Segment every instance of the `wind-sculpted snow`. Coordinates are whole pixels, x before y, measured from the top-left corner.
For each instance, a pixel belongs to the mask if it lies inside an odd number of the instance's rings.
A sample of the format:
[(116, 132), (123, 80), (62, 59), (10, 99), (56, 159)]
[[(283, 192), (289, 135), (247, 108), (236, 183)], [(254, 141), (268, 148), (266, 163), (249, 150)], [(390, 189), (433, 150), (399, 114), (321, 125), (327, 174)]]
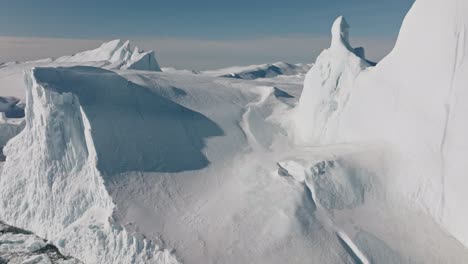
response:
[[(468, 18), (468, 2), (461, 0), (440, 1), (434, 0), (417, 0), (403, 23), (397, 43), (393, 51), (375, 67), (363, 70), (363, 63), (355, 55), (339, 56), (329, 64), (322, 64), (322, 54), (306, 80), (298, 111), (304, 115), (298, 122), (300, 136), (307, 138), (308, 142), (330, 143), (347, 142), (365, 142), (381, 145), (388, 154), (385, 163), (384, 180), (389, 199), (400, 204), (407, 204), (411, 207), (430, 216), (466, 246), (468, 246), (468, 215), (464, 203), (468, 198), (465, 187), (468, 183), (466, 176), (467, 166), (465, 158), (468, 152), (468, 125), (466, 119), (468, 96), (466, 89), (468, 85), (468, 68), (467, 64), (468, 44), (467, 38)], [(333, 65), (346, 65), (345, 70), (338, 69)], [(342, 46), (338, 40), (331, 46)]]

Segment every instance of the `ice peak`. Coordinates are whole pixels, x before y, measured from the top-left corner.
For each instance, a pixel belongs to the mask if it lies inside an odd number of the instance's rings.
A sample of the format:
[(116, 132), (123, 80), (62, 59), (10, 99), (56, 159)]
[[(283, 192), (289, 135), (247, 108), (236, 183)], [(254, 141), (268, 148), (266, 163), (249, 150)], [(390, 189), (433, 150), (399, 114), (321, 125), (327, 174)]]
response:
[(349, 26), (344, 17), (340, 16), (334, 22), (331, 30), (332, 36), (332, 40), (330, 48), (323, 51), (317, 59), (314, 65), (307, 74), (304, 83), (304, 88), (301, 95), (297, 115), (299, 136), (298, 137), (299, 141), (310, 142), (316, 143), (322, 140), (323, 132), (329, 121), (336, 116), (335, 112), (341, 111), (346, 101), (346, 95), (349, 95), (354, 81), (361, 72), (367, 67), (374, 65), (374, 63), (368, 61), (364, 58), (365, 53), (363, 48), (359, 48), (353, 49), (349, 42)]
[(350, 27), (346, 20), (343, 16), (341, 16), (337, 18), (333, 24), (331, 31), (332, 35), (332, 42), (331, 47), (333, 48), (344, 47), (349, 50), (352, 50), (351, 46), (349, 43), (349, 29)]
[(101, 47), (112, 46), (120, 46), (124, 43), (121, 42), (123, 41), (119, 39), (114, 39), (116, 40), (110, 40), (112, 41), (105, 42), (101, 44)]

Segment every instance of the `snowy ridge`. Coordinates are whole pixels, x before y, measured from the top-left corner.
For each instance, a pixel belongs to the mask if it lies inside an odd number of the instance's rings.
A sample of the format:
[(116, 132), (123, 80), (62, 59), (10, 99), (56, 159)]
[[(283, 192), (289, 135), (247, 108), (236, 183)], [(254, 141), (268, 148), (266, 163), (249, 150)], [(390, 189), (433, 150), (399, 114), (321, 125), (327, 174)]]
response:
[(360, 74), (362, 70), (372, 65), (364, 59), (364, 52), (362, 48), (357, 49), (353, 49), (349, 42), (349, 25), (343, 17), (339, 17), (334, 23), (331, 30), (332, 36), (331, 47), (320, 54), (315, 63), (305, 77), (304, 86), (295, 117), (297, 124), (297, 141), (300, 142), (314, 143), (319, 142), (329, 120), (335, 116), (343, 108), (352, 89), (348, 84), (353, 82), (356, 77)]
[[(171, 258), (169, 253), (140, 237), (128, 234), (126, 230), (110, 221), (114, 205), (103, 183), (103, 178), (97, 167), (98, 158), (91, 133), (92, 128), (79, 100), (74, 94), (58, 90), (54, 87), (41, 82), (41, 78), (46, 79), (56, 76), (57, 72), (51, 69), (33, 69), (26, 74), (27, 89), (26, 108), (26, 127), (19, 135), (9, 142), (4, 151), (7, 157), (0, 179), (1, 189), (0, 218), (15, 225), (35, 231), (39, 235), (57, 242), (63, 252), (74, 256), (88, 263), (174, 263), (175, 259)], [(21, 192), (21, 196), (14, 195)]]
[(250, 80), (262, 78), (270, 78), (282, 75), (288, 76), (291, 75), (297, 75), (304, 74), (310, 69), (311, 65), (309, 64), (293, 64), (282, 62), (277, 62), (272, 64), (265, 64), (245, 66), (232, 67), (216, 70), (203, 71), (199, 73), (201, 74), (211, 76), (222, 77), (226, 77), (233, 78)]
[(115, 40), (101, 44), (99, 48), (75, 54), (75, 55), (58, 58), (55, 62), (62, 63), (79, 63), (102, 62), (101, 67), (109, 69), (128, 69), (154, 71), (161, 71), (160, 67), (156, 60), (154, 51), (147, 51), (149, 52), (140, 51), (136, 46), (132, 51), (130, 42), (128, 40), (124, 42), (120, 40)]
[[(342, 143), (365, 142), (385, 145), (388, 155), (385, 166), (385, 184), (390, 198), (397, 204), (405, 203), (430, 216), (466, 246), (468, 246), (468, 213), (464, 208), (464, 203), (468, 198), (465, 186), (467, 185), (466, 174), (468, 166), (464, 158), (468, 152), (468, 142), (465, 136), (468, 132), (466, 119), (468, 95), (466, 88), (468, 84), (468, 65), (467, 61), (468, 47), (467, 35), (468, 23), (468, 2), (461, 0), (440, 1), (434, 0), (417, 0), (405, 19), (397, 42), (393, 51), (375, 67), (362, 71), (362, 62), (352, 55), (342, 56), (336, 60), (338, 64), (347, 65), (349, 74), (332, 74), (340, 71), (331, 71), (333, 78), (322, 78), (316, 73), (322, 68), (318, 62), (310, 73), (317, 76), (306, 79), (298, 111), (304, 113), (313, 114), (313, 121), (302, 127), (301, 121), (307, 121), (306, 117), (298, 119), (298, 131), (309, 142), (330, 143)], [(320, 80), (331, 80), (324, 97)], [(342, 41), (334, 41), (336, 47), (340, 47)], [(313, 127), (318, 128), (319, 134), (315, 133)], [(332, 84), (339, 79), (339, 85)]]

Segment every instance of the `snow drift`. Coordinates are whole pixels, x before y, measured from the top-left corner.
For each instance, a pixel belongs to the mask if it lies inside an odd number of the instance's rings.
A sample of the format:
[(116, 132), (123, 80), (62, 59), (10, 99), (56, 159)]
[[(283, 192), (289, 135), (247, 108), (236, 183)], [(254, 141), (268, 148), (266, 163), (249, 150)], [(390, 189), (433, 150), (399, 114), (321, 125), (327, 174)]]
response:
[(307, 76), (297, 113), (297, 136), (308, 143), (340, 143), (363, 142), (381, 145), (387, 150), (386, 171), (383, 177), (389, 198), (411, 206), (430, 215), (463, 244), (468, 247), (468, 213), (464, 208), (464, 203), (468, 198), (466, 190), (468, 165), (464, 159), (468, 152), (468, 126), (466, 119), (468, 96), (468, 66), (467, 62), (468, 46), (467, 36), (468, 22), (468, 2), (461, 0), (440, 1), (436, 0), (417, 0), (405, 19), (394, 50), (374, 68), (368, 68), (365, 62), (346, 45), (346, 37), (338, 36), (336, 29), (340, 19), (334, 24), (332, 47), (323, 53)]

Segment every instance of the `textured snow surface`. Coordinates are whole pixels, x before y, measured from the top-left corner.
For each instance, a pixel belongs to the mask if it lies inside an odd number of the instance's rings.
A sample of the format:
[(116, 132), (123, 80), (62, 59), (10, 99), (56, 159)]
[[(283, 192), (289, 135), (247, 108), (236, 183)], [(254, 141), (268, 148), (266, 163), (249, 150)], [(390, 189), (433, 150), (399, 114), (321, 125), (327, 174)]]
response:
[[(418, 0), (405, 20), (395, 50), (376, 66), (365, 59), (364, 49), (351, 47), (348, 23), (340, 16), (333, 25), (331, 47), (322, 53), (306, 76), (295, 73), (267, 78), (257, 75), (257, 67), (222, 70), (212, 74), (172, 70), (162, 72), (125, 70), (120, 62), (133, 56), (125, 43), (110, 42), (99, 49), (71, 56), (76, 63), (48, 62), (6, 65), (0, 69), (0, 85), (7, 88), (2, 96), (14, 96), (26, 102), (24, 130), (8, 142), (4, 150), (6, 161), (0, 163), (0, 219), (46, 238), (64, 253), (88, 263), (436, 263), (468, 263), (465, 195), (466, 126), (464, 120), (464, 89), (468, 83), (465, 59), (468, 4), (463, 1)], [(55, 66), (30, 68), (26, 73), (26, 96), (17, 96), (18, 71), (32, 66)], [(102, 59), (107, 62), (75, 66), (90, 57)], [(225, 78), (227, 74), (246, 72), (249, 77)], [(146, 65), (145, 55), (138, 53), (134, 58)]]

